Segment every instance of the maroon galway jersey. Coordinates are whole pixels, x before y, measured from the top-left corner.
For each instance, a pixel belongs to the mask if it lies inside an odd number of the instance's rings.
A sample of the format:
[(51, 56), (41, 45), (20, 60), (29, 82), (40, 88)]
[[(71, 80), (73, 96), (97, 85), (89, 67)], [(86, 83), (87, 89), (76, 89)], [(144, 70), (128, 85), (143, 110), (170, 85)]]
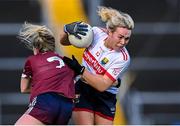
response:
[(75, 94), (74, 87), (74, 72), (63, 62), (62, 57), (57, 54), (54, 52), (47, 52), (43, 53), (40, 53), (36, 55), (30, 56), (28, 58), (25, 63), (25, 64), (23, 72), (24, 75), (31, 78), (31, 96), (30, 98), (31, 100), (36, 96), (43, 93), (50, 92), (55, 92), (61, 94), (62, 94), (66, 97), (70, 98), (74, 98), (74, 92)]

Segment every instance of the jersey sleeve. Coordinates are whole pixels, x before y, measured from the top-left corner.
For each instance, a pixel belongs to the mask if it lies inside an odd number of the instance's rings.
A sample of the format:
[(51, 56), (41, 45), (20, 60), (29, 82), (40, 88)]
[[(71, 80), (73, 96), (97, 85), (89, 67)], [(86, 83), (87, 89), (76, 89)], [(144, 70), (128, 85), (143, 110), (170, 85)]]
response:
[(92, 29), (95, 36), (98, 32), (97, 29), (98, 31), (98, 27), (92, 27)]
[(22, 75), (21, 77), (25, 78), (29, 78), (32, 77), (32, 67), (31, 66), (30, 59), (27, 59), (24, 66), (23, 70)]
[(92, 45), (92, 47), (98, 43), (100, 41), (106, 38), (107, 37), (107, 33), (100, 28), (98, 27), (94, 27), (92, 28), (93, 32), (93, 41), (91, 45)]
[(95, 41), (97, 38), (98, 32), (98, 28), (96, 27), (92, 27), (93, 33), (93, 40), (91, 46), (94, 46), (95, 45), (97, 41)]
[(109, 68), (105, 74), (106, 75), (113, 81), (115, 81), (119, 78), (123, 78), (122, 77), (124, 73), (127, 69), (130, 63), (130, 60), (126, 60), (128, 61), (117, 61), (110, 66), (112, 67)]

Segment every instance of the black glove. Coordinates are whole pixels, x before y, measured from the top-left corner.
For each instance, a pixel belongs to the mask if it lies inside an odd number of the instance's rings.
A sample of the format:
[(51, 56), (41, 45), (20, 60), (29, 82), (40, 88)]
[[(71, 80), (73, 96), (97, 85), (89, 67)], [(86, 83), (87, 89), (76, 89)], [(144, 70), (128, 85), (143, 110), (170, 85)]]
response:
[(83, 73), (85, 69), (85, 67), (80, 65), (74, 56), (75, 55), (72, 55), (72, 59), (65, 56), (64, 55), (63, 60), (72, 70), (75, 70), (73, 71), (77, 74), (76, 75), (84, 74)]
[(88, 25), (86, 24), (81, 24), (81, 22), (72, 22), (74, 23), (66, 24), (64, 27), (64, 32), (69, 33), (67, 34), (72, 34), (73, 35), (79, 39), (81, 39), (81, 36), (77, 35), (80, 34), (84, 36), (85, 36), (87, 31), (88, 31)]
[(120, 87), (121, 83), (121, 79), (119, 78), (117, 79), (118, 83), (116, 86), (118, 89)]
[(120, 87), (121, 83), (121, 79), (119, 78), (118, 78), (116, 83), (115, 81), (115, 84), (112, 85), (118, 88)]

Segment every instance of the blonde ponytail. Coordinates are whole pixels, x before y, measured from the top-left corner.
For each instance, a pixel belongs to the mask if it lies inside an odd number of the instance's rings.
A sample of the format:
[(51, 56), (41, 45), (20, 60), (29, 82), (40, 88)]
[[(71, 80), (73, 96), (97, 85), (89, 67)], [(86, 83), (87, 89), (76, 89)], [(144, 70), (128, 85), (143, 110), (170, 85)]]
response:
[(54, 51), (55, 49), (55, 39), (53, 34), (47, 27), (38, 25), (35, 25), (28, 23), (25, 22), (20, 31), (18, 37), (22, 42), (24, 42), (27, 47), (32, 50), (34, 48), (32, 47), (39, 49), (40, 52), (50, 51)]
[(101, 18), (102, 21), (106, 23), (106, 27), (111, 30), (113, 31), (117, 28), (115, 27), (124, 27), (129, 29), (133, 29), (134, 27), (134, 22), (132, 18), (131, 19), (130, 15), (127, 14), (116, 10), (117, 9), (113, 9), (109, 7), (99, 6), (98, 9), (97, 14), (98, 12), (98, 14)]

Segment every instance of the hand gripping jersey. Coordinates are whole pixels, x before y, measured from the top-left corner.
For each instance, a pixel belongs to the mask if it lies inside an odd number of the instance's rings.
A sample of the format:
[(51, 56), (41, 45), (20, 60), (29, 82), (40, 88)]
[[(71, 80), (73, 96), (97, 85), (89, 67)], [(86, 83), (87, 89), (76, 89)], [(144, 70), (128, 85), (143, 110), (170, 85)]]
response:
[[(114, 50), (110, 49), (109, 49), (104, 45), (104, 41), (107, 37), (108, 36), (106, 32), (97, 27), (93, 27), (94, 37), (92, 44), (87, 48), (86, 49), (83, 54), (83, 58), (82, 65), (83, 65), (91, 72), (95, 74), (106, 75), (113, 81), (116, 81), (118, 77), (119, 78), (121, 79), (123, 75), (130, 63), (130, 57), (128, 52), (126, 48), (125, 47), (123, 48), (119, 51), (118, 52)], [(114, 86), (111, 86), (107, 91), (113, 94), (117, 94), (118, 92), (118, 88)]]
[(36, 55), (31, 56), (26, 60), (23, 72), (22, 77), (27, 77), (31, 78), (31, 96), (30, 100), (36, 96), (43, 93), (50, 92), (55, 92), (59, 94), (63, 94), (65, 97), (70, 98), (74, 98), (75, 91), (74, 90), (74, 81), (73, 83), (74, 76), (74, 72), (66, 65), (64, 63), (61, 57), (57, 54), (53, 52), (46, 52), (44, 53), (39, 53)]

